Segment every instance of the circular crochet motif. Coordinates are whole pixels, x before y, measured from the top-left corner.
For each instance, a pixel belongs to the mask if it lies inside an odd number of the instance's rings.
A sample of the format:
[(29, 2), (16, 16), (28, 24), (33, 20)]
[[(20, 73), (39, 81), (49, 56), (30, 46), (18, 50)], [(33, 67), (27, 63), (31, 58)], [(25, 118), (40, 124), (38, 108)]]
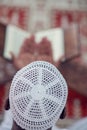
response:
[(17, 72), (13, 79), (11, 86), (9, 97), (10, 101), (10, 107), (13, 114), (13, 117), (15, 121), (18, 125), (24, 129), (29, 130), (27, 129), (31, 130), (33, 129), (36, 130), (45, 130), (53, 126), (59, 118), (64, 108), (66, 103), (68, 90), (67, 89), (67, 85), (65, 80), (61, 74), (55, 66), (47, 62), (41, 61), (35, 61), (26, 66)]

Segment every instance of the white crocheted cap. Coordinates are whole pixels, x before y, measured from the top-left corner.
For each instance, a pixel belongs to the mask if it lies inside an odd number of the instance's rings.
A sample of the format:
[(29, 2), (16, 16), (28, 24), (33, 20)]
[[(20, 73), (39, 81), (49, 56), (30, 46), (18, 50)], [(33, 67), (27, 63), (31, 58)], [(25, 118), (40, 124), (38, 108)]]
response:
[(83, 118), (74, 123), (68, 130), (87, 130), (87, 117)]
[(64, 108), (66, 103), (68, 90), (67, 91), (67, 86), (66, 82), (61, 74), (55, 66), (47, 62), (41, 61), (36, 61), (31, 63), (22, 69), (18, 71), (14, 77), (11, 85), (9, 97), (10, 101), (10, 107), (13, 114), (13, 117), (16, 123), (22, 128), (28, 130), (45, 130), (53, 126), (59, 118)]

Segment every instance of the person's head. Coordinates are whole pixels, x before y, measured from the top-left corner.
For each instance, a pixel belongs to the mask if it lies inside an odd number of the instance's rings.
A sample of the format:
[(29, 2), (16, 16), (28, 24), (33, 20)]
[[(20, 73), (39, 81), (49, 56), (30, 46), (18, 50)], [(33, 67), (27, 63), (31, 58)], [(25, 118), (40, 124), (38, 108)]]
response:
[(43, 61), (35, 61), (26, 66), (17, 72), (13, 79), (10, 90), (9, 98), (8, 102), (7, 107), (8, 108), (10, 103), (10, 107), (13, 115), (13, 125), (12, 130), (46, 130), (51, 128), (56, 122), (59, 118), (61, 119), (65, 117), (65, 107), (67, 99), (67, 95), (68, 91), (66, 81), (56, 67), (50, 63)]

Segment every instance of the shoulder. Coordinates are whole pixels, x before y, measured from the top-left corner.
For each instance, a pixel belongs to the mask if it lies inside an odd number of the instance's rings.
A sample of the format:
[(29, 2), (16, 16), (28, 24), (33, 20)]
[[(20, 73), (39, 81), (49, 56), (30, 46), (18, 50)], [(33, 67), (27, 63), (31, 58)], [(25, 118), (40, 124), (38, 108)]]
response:
[(66, 129), (62, 128), (64, 129), (58, 128), (56, 125), (52, 127), (52, 130), (69, 130), (67, 129)]

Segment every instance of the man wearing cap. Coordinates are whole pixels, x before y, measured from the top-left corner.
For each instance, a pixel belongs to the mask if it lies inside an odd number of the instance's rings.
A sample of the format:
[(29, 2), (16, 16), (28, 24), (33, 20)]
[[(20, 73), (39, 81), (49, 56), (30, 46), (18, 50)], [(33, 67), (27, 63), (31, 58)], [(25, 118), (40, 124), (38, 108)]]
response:
[(6, 109), (8, 109), (10, 103), (10, 109), (12, 114), (13, 120), (12, 130), (47, 130), (56, 128), (58, 127), (53, 127), (59, 118), (64, 118), (65, 114), (65, 106), (66, 104), (68, 91), (66, 82), (62, 75), (61, 74), (55, 66), (48, 62), (42, 61), (35, 61), (24, 67), (20, 70), (17, 72), (12, 81), (11, 87), (10, 88), (9, 99), (6, 106)]

